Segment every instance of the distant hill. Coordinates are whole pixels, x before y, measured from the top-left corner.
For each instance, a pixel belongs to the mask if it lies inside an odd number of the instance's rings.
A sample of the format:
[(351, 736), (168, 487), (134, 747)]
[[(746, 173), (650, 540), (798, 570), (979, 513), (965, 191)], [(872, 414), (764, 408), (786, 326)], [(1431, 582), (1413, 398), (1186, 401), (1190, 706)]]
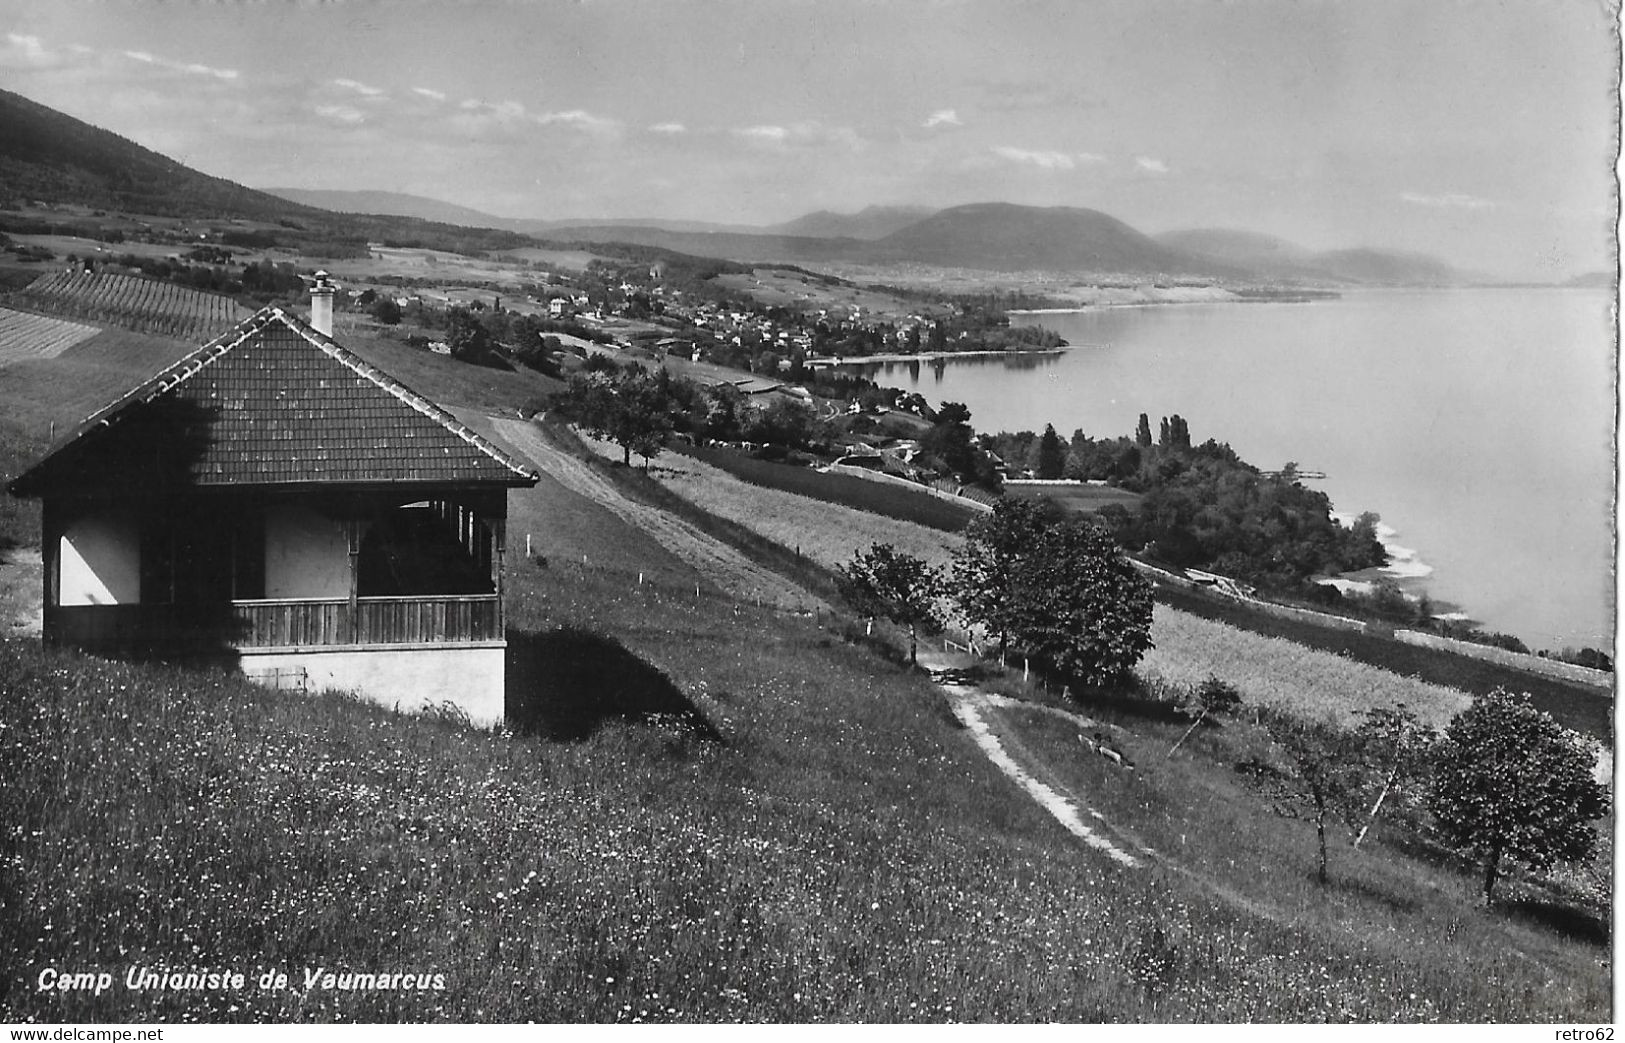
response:
[(308, 207), (194, 170), (129, 140), (8, 91), (0, 90), (0, 200), (37, 200), (53, 203), (69, 203), (167, 216), (228, 216), (264, 220), (321, 218), (327, 216)]
[(555, 219), (502, 217), (433, 198), (404, 193), (374, 190), (334, 190), (286, 188), (276, 187), (261, 190), (294, 202), (346, 214), (399, 216), (470, 228), (495, 229), (540, 236), (566, 235), (573, 229), (590, 229), (593, 238), (608, 234), (610, 229), (625, 229), (637, 237), (646, 230), (657, 233), (759, 233), (767, 230), (753, 226), (670, 219), (640, 218), (577, 218)]
[(613, 224), (598, 225), (562, 225), (537, 234), (556, 244), (580, 243), (587, 244), (623, 243), (659, 248), (693, 256), (719, 258), (745, 263), (788, 263), (853, 260), (866, 244), (856, 239), (825, 239), (760, 233), (671, 231), (660, 227)]
[(1246, 231), (1226, 229), (1191, 229), (1161, 234), (1153, 237), (1163, 245), (1249, 267), (1257, 266), (1304, 265), (1309, 263), (1313, 255), (1311, 251), (1274, 236)]
[(340, 213), (400, 216), (474, 228), (505, 228), (505, 219), (476, 210), (434, 199), (410, 194), (383, 191), (363, 190), (353, 191), (286, 188), (263, 188), (262, 192), (303, 205)]
[(781, 235), (818, 238), (846, 238), (864, 240), (873, 240), (883, 238), (937, 213), (934, 208), (909, 206), (870, 206), (851, 215), (824, 210), (811, 213), (782, 224), (768, 227), (762, 231)]
[(1362, 248), (1331, 251), (1315, 254), (1315, 263), (1333, 276), (1350, 282), (1383, 285), (1445, 285), (1467, 281), (1465, 276), (1446, 262), (1426, 254)]
[(1364, 248), (1316, 252), (1273, 236), (1231, 229), (1190, 229), (1161, 234), (1155, 238), (1161, 244), (1249, 270), (1261, 278), (1298, 282), (1381, 285), (1443, 285), (1470, 282), (1470, 277), (1442, 260), (1425, 254)]
[(874, 262), (904, 262), (997, 270), (1048, 270), (1144, 274), (1230, 274), (1230, 267), (1164, 245), (1099, 210), (1064, 207), (1032, 207), (1001, 203), (983, 203), (947, 208), (864, 247), (862, 258)]

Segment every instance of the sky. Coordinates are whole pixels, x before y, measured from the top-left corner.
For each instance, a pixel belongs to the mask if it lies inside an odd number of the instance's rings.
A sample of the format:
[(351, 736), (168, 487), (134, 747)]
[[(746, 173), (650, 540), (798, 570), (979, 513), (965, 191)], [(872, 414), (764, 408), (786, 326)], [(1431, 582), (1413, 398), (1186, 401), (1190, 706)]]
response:
[(0, 0), (0, 85), (213, 174), (252, 186), (406, 191), (509, 217), (686, 219), (748, 224), (780, 223), (812, 210), (997, 201), (1100, 209), (1148, 233), (1199, 227), (1246, 228), (1316, 249), (1368, 246), (1429, 252), (1469, 270), (1510, 278), (1559, 278), (1613, 266), (1618, 85), (1617, 15), (1600, 0), (1054, 0), (605, 0), (190, 3)]

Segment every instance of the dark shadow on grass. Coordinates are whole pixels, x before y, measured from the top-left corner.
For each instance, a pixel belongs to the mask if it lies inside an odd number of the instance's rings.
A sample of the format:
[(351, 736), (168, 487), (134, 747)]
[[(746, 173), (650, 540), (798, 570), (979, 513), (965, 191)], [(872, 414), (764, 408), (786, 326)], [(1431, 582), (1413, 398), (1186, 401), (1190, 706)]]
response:
[(714, 726), (666, 675), (625, 648), (618, 640), (583, 628), (568, 626), (543, 633), (507, 632), (506, 719), (514, 731), (568, 741), (584, 739), (610, 720), (673, 724), (704, 740), (721, 739)]
[(1394, 893), (1362, 880), (1345, 878), (1338, 876), (1334, 864), (1328, 888), (1360, 896), (1382, 904), (1397, 912), (1412, 913), (1420, 908), (1420, 903), (1415, 899)]
[(1151, 690), (1138, 677), (1132, 677), (1110, 688), (1069, 687), (1070, 701), (1083, 710), (1099, 712), (1103, 711), (1129, 718), (1162, 723), (1179, 722), (1188, 724), (1190, 719), (1179, 707), (1177, 702), (1166, 697), (1163, 692)]
[(1497, 905), (1509, 917), (1539, 927), (1549, 928), (1575, 941), (1602, 946), (1609, 944), (1611, 934), (1609, 922), (1604, 918), (1567, 904), (1540, 898), (1520, 898)]

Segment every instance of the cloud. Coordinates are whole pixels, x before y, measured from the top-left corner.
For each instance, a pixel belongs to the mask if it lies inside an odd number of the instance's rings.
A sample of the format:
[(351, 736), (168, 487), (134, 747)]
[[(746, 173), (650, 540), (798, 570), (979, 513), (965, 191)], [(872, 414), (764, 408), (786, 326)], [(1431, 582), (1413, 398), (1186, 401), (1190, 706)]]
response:
[(353, 125), (364, 121), (364, 114), (352, 107), (341, 105), (322, 105), (315, 108), (316, 114), (331, 121), (347, 125)]
[(1408, 191), (1401, 194), (1401, 200), (1411, 204), (1438, 208), (1483, 209), (1495, 206), (1494, 201), (1461, 193), (1447, 193), (1436, 195), (1430, 195)]
[(447, 101), (447, 95), (440, 91), (425, 87), (415, 86), (411, 88), (412, 92), (421, 96), (437, 101)]
[(621, 126), (618, 121), (578, 109), (549, 112), (532, 112), (521, 102), (510, 100), (492, 103), (477, 99), (468, 99), (458, 104), (459, 113), (454, 117), (455, 124), (464, 132), (475, 133), (496, 129), (510, 132), (533, 126), (567, 128), (602, 137), (613, 137), (619, 133)]
[(648, 129), (652, 132), (661, 134), (674, 135), (686, 133), (688, 128), (683, 124), (679, 122), (665, 122), (650, 126)]
[(752, 143), (777, 149), (814, 149), (834, 146), (847, 151), (861, 151), (865, 145), (864, 140), (851, 127), (827, 126), (815, 121), (803, 121), (788, 125), (761, 124), (737, 129), (732, 132)]
[(536, 123), (544, 126), (560, 124), (588, 131), (604, 133), (615, 131), (619, 125), (615, 120), (594, 115), (583, 110), (575, 109), (563, 111), (537, 114), (532, 117)]
[(83, 58), (90, 53), (90, 49), (79, 46), (70, 46), (71, 57), (60, 50), (52, 50), (41, 37), (13, 32), (7, 32), (0, 46), (0, 68), (30, 71), (45, 70), (66, 66), (71, 63), (82, 64)]
[(1136, 168), (1151, 173), (1160, 175), (1169, 173), (1169, 168), (1165, 162), (1157, 158), (1145, 156), (1140, 156), (1135, 159)]
[(206, 75), (228, 81), (236, 81), (239, 77), (238, 70), (207, 66), (199, 63), (189, 63), (178, 67), (179, 71), (195, 75)]
[(1100, 162), (1100, 157), (1085, 153), (1076, 155), (1058, 151), (1036, 150), (1025, 149), (1011, 146), (993, 146), (990, 151), (1006, 160), (1019, 164), (1032, 165), (1047, 170), (1074, 170), (1080, 161), (1085, 163)]
[(338, 78), (330, 81), (335, 85), (363, 96), (370, 99), (378, 99), (383, 97), (385, 93), (383, 89), (371, 86), (353, 79), (345, 78)]
[(27, 58), (37, 61), (48, 60), (49, 55), (40, 37), (8, 32), (6, 37), (9, 47), (14, 49)]
[(962, 126), (963, 122), (953, 108), (937, 110), (930, 115), (921, 125), (926, 128), (931, 128), (939, 126)]
[(742, 128), (737, 133), (747, 138), (769, 143), (782, 143), (788, 139), (790, 132), (786, 127), (774, 125), (758, 125)]
[(238, 70), (214, 67), (200, 63), (184, 63), (160, 58), (147, 51), (124, 50), (120, 52), (124, 57), (137, 62), (174, 72), (178, 72), (189, 75), (202, 75), (233, 82), (239, 78)]

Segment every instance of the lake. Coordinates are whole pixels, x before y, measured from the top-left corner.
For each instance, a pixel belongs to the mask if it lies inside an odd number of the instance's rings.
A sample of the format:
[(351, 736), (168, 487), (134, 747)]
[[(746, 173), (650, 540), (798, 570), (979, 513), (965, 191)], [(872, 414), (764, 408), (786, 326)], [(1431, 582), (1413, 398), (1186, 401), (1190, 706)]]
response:
[(1438, 291), (1357, 291), (1335, 300), (1295, 303), (1173, 305), (1014, 315), (1012, 322), (1052, 327), (1075, 347), (1059, 356), (882, 367), (877, 381), (918, 391), (933, 402), (964, 402), (978, 431), (1037, 430), (1051, 422), (1064, 439), (1079, 427), (1094, 437), (1132, 435), (1139, 414), (1184, 416), (1195, 442), (1215, 437), (1261, 468), (1273, 470), (1289, 460), (1328, 476), (1312, 485), (1328, 493), (1338, 514), (1380, 513), (1395, 557), (1391, 572), (1491, 629), (1517, 635), (1533, 648), (1611, 647), (1613, 632), (1614, 346), (1611, 293), (1599, 289), (1474, 289)]

